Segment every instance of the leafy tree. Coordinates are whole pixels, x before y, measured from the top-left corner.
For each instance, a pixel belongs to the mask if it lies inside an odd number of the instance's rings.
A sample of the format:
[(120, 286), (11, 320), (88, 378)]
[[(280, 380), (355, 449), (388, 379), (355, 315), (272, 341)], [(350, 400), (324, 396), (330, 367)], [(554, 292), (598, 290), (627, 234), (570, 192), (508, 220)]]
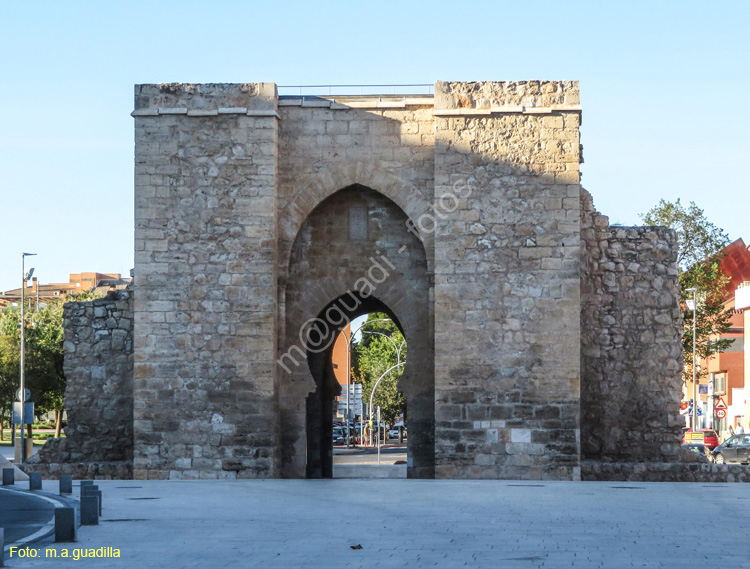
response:
[[(0, 439), (2, 439), (6, 422), (10, 424), (12, 409), (12, 403), (15, 399), (15, 393), (19, 386), (19, 361), (20, 331), (19, 326), (20, 310), (9, 307), (0, 311)], [(13, 314), (15, 310), (18, 314)]]
[(681, 271), (686, 271), (697, 264), (700, 264), (713, 257), (729, 244), (730, 240), (727, 234), (708, 220), (703, 211), (692, 200), (687, 208), (681, 203), (680, 199), (673, 203), (662, 199), (657, 205), (641, 216), (646, 224), (652, 226), (663, 226), (671, 228), (677, 233), (679, 246), (677, 263)]
[[(400, 362), (406, 361), (406, 345), (402, 334), (388, 316), (382, 313), (370, 313), (367, 322), (380, 319), (389, 319), (385, 322), (375, 322), (364, 327), (362, 336), (359, 342), (354, 345), (353, 377), (355, 382), (363, 384), (363, 400), (368, 403), (377, 381), (386, 371), (397, 364), (397, 351), (394, 345), (401, 348), (400, 355)], [(406, 397), (397, 390), (398, 378), (402, 375), (403, 365), (390, 371), (378, 384), (373, 400), (373, 407), (381, 406), (381, 419), (386, 423), (394, 423), (399, 415), (406, 412)]]
[[(695, 286), (697, 299), (696, 314), (696, 354), (703, 362), (711, 355), (725, 351), (731, 344), (731, 340), (723, 340), (719, 337), (730, 329), (731, 311), (725, 307), (724, 289), (729, 279), (720, 271), (720, 264), (723, 257), (722, 251), (730, 242), (728, 235), (708, 220), (703, 211), (692, 201), (687, 208), (678, 200), (672, 203), (662, 199), (656, 206), (641, 216), (646, 224), (654, 226), (666, 226), (676, 231), (678, 239), (678, 264), (684, 323), (683, 345), (685, 356), (684, 381), (692, 381), (693, 369), (693, 311), (687, 308), (686, 300), (692, 298), (692, 292), (686, 290)], [(705, 375), (705, 365), (696, 374), (697, 378)]]
[(50, 411), (55, 412), (56, 437), (60, 436), (61, 423), (64, 406), (63, 398), (66, 385), (66, 380), (63, 368), (64, 359), (63, 344), (63, 301), (57, 301), (48, 304), (37, 312), (31, 314), (27, 336), (29, 359), (26, 372), (29, 388), (32, 393), (36, 406), (41, 414)]
[[(57, 300), (40, 306), (38, 311), (29, 310), (25, 315), (25, 369), (26, 387), (31, 393), (31, 399), (35, 404), (35, 412), (39, 414), (54, 411), (56, 416), (56, 436), (59, 436), (63, 406), (63, 396), (66, 382), (63, 367), (63, 323), (62, 319), (63, 301)], [(10, 419), (12, 406), (19, 385), (20, 367), (20, 307), (7, 307), (0, 312), (0, 420), (5, 421)]]

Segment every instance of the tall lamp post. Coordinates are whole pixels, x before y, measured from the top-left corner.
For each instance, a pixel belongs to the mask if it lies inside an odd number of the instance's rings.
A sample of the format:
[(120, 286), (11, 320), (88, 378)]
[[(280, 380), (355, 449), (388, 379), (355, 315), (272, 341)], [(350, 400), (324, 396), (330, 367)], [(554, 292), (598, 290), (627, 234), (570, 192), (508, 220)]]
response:
[(347, 345), (347, 382), (346, 405), (346, 424), (347, 428), (346, 447), (348, 450), (350, 446), (350, 427), (349, 423), (350, 419), (350, 389), (351, 367), (351, 344), (355, 334), (366, 325), (377, 322), (381, 322), (392, 321), (389, 319), (377, 319), (363, 322), (353, 333), (350, 326), (350, 333), (348, 337), (346, 336), (345, 327), (340, 329), (345, 338)]
[[(401, 363), (400, 354), (405, 342), (405, 337), (399, 346), (397, 346), (394, 340), (388, 335), (377, 332), (363, 331), (363, 333), (382, 336), (389, 340), (394, 347), (397, 357), (397, 365), (386, 371), (375, 383), (371, 392), (369, 404), (369, 423), (372, 424), (373, 397), (379, 383), (383, 379), (387, 373), (403, 364)], [(372, 446), (372, 431), (371, 429), (369, 445)], [(380, 425), (378, 421), (378, 434), (380, 431)]]
[[(382, 379), (388, 374), (392, 371), (406, 364), (404, 362), (400, 362), (400, 360), (397, 364), (391, 367), (384, 372), (375, 383), (371, 392), (369, 408), (369, 417), (370, 424), (372, 421), (372, 410), (374, 394), (377, 387)], [(378, 464), (380, 464), (380, 417), (379, 415), (380, 411), (378, 411), (378, 434), (377, 438), (378, 454)], [(372, 432), (369, 436), (372, 437)], [(383, 438), (385, 439), (385, 435)]]
[(34, 270), (32, 267), (27, 273), (25, 270), (25, 256), (35, 256), (36, 254), (22, 252), (22, 276), (21, 299), (21, 317), (20, 321), (21, 327), (20, 350), (20, 388), (19, 392), (20, 408), (20, 463), (25, 462), (26, 454), (25, 437), (26, 419), (25, 414), (26, 398), (25, 375), (25, 290), (27, 281), (31, 278)]
[(693, 320), (692, 324), (693, 328), (692, 336), (693, 350), (692, 368), (693, 382), (693, 392), (692, 429), (695, 433), (697, 429), (697, 418), (698, 392), (696, 382), (696, 312), (697, 304), (696, 299), (697, 287), (686, 288), (686, 292), (693, 292), (693, 298), (686, 300), (687, 308), (693, 311)]

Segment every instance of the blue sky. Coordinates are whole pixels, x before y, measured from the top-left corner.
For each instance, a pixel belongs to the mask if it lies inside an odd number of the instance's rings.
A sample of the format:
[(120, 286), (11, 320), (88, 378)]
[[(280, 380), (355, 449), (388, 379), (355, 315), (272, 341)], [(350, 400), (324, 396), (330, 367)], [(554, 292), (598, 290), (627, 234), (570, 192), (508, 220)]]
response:
[(0, 252), (0, 291), (20, 286), (20, 252), (38, 252), (32, 263), (41, 282), (67, 281), (68, 273), (90, 271), (127, 273), (133, 265), (133, 89), (134, 83), (275, 81), (278, 85), (429, 83), (439, 80), (575, 79), (581, 82), (584, 151), (583, 184), (593, 194), (596, 207), (617, 223), (632, 224), (661, 198), (696, 202), (730, 237), (750, 240), (746, 224), (750, 185), (742, 168), (750, 155), (750, 115), (747, 111), (750, 61), (750, 2), (439, 2), (238, 2), (216, 0), (201, 2), (90, 2), (70, 1), (3, 2), (0, 8), (0, 209), (3, 228)]

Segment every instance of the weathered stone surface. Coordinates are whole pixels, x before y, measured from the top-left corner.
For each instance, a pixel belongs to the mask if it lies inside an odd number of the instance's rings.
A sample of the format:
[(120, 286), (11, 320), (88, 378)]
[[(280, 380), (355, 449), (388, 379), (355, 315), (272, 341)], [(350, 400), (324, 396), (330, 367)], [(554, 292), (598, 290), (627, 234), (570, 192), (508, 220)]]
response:
[(750, 469), (743, 465), (722, 465), (705, 462), (617, 462), (581, 461), (582, 480), (595, 481), (628, 481), (651, 482), (750, 482)]
[[(435, 108), (443, 110), (448, 109), (488, 109), (513, 106), (532, 109), (552, 107), (556, 105), (576, 105), (580, 103), (578, 81), (533, 81), (504, 81), (452, 82), (438, 81), (435, 86)], [(561, 118), (544, 117), (543, 126), (553, 125), (562, 129)]]
[(133, 289), (111, 293), (106, 298), (85, 302), (69, 302), (64, 307), (64, 334), (66, 345), (64, 368), (67, 380), (65, 399), (68, 421), (64, 438), (48, 440), (44, 447), (26, 462), (26, 470), (42, 472), (45, 477), (72, 475), (76, 478), (118, 479), (132, 477), (133, 443), (133, 338), (132, 333), (133, 305)]
[[(460, 417), (436, 421), (436, 459), (438, 476), (457, 477), (578, 479), (579, 379), (579, 203), (578, 166), (580, 161), (577, 125), (565, 128), (565, 116), (578, 111), (564, 111), (551, 116), (500, 113), (487, 116), (435, 116), (435, 204), (455, 204), (455, 211), (439, 212), (435, 235), (435, 404), (460, 408)], [(514, 83), (437, 83), (435, 111), (513, 104), (538, 104), (537, 95)], [(577, 92), (577, 84), (550, 84), (562, 99)], [(493, 419), (505, 422), (499, 431), (484, 426)], [(557, 444), (561, 437), (571, 441), (566, 445)], [(542, 94), (535, 82), (532, 92)], [(498, 444), (501, 434), (508, 444)]]
[[(276, 179), (277, 143), (276, 92), (274, 84), (233, 85), (144, 85), (136, 87), (136, 110), (158, 109), (159, 116), (136, 116), (136, 154), (135, 255), (137, 287), (134, 327), (136, 339), (134, 369), (135, 471), (139, 477), (158, 478), (178, 477), (177, 459), (193, 458), (188, 472), (219, 470), (222, 461), (249, 447), (264, 451), (244, 472), (255, 477), (274, 476), (273, 456), (267, 453), (277, 425), (273, 412), (276, 311)], [(163, 109), (217, 110), (215, 117), (164, 113)], [(240, 390), (234, 384), (245, 381)]]
[(679, 412), (682, 360), (681, 340), (682, 326), (676, 263), (676, 235), (668, 229), (656, 227), (610, 227), (606, 217), (596, 212), (590, 195), (584, 191), (581, 210), (582, 258), (581, 283), (582, 455), (584, 459), (631, 462), (649, 461), (670, 462), (679, 460), (682, 421)]

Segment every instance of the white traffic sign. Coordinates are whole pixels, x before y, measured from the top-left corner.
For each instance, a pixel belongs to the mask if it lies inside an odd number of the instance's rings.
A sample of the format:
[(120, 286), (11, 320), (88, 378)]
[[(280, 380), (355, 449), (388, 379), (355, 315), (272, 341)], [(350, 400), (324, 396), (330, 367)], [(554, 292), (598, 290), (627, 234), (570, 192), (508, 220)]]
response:
[(718, 419), (723, 419), (726, 417), (727, 413), (726, 409), (716, 409), (715, 414)]
[(726, 410), (727, 406), (724, 400), (723, 401), (723, 397), (720, 397), (715, 405), (715, 409), (722, 409)]

